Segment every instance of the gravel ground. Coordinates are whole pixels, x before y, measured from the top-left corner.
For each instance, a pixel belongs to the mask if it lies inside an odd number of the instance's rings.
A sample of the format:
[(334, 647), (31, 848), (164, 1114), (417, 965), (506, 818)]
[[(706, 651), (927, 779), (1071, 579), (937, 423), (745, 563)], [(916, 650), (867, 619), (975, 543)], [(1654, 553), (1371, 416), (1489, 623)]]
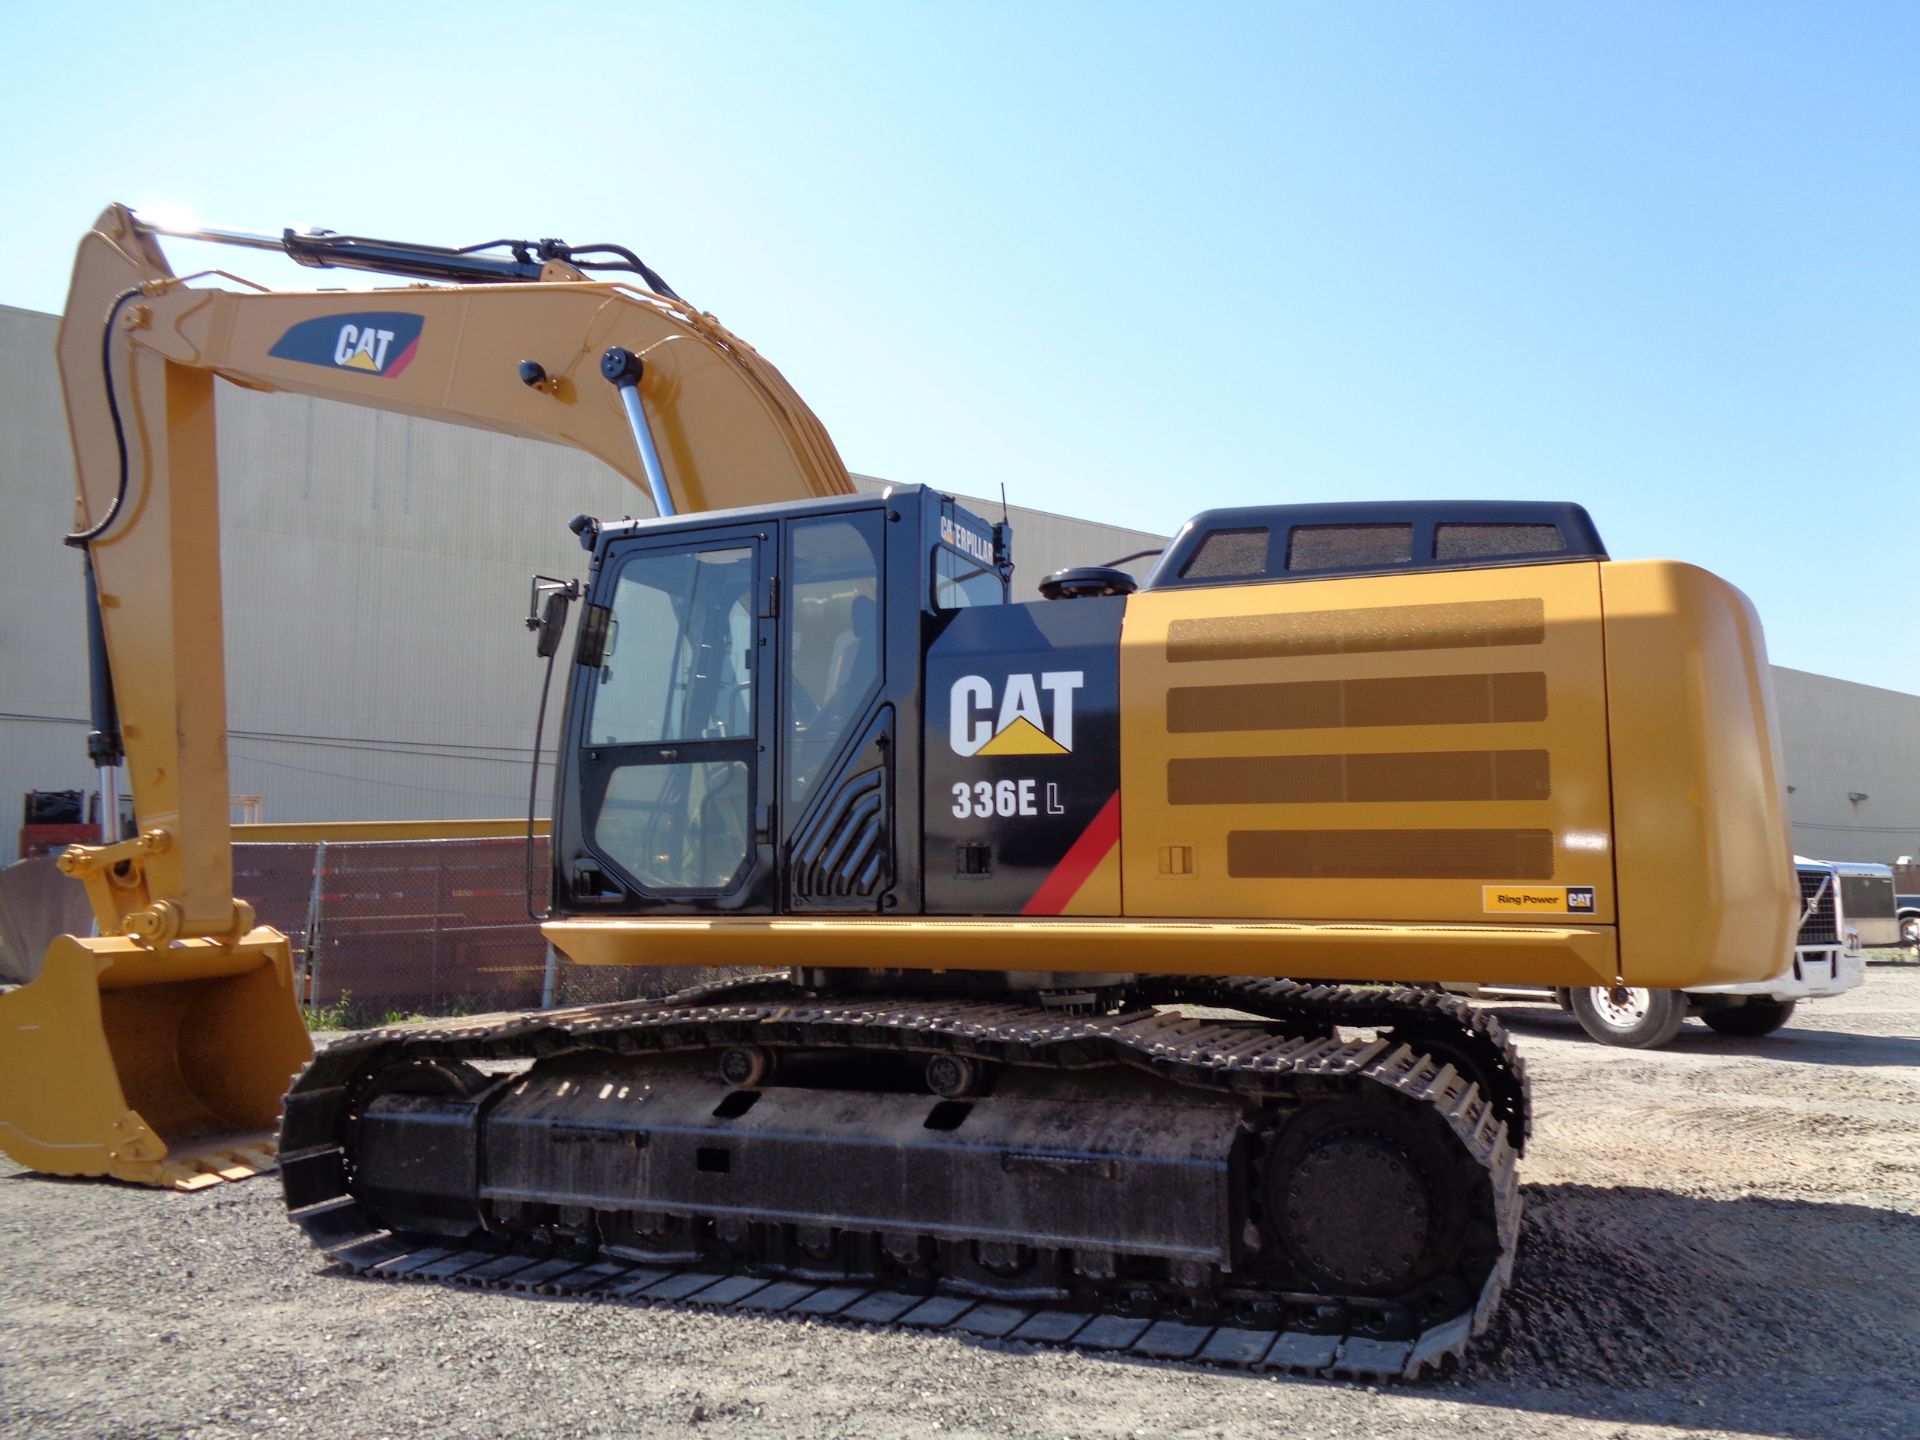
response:
[(0, 1160), (0, 1435), (231, 1436), (278, 1430), (330, 1437), (657, 1434), (902, 1437), (924, 1435), (1234, 1436), (1265, 1432), (1307, 1437), (1736, 1435), (1913, 1439), (1920, 1427), (1920, 961), (1886, 960), (1850, 995), (1804, 1008), (1792, 1027), (1764, 1041), (1726, 1041), (1696, 1023), (1667, 1051), (1616, 1051), (1587, 1040), (1557, 1011), (1505, 1006), (1536, 1075), (1537, 1137), (1523, 1169), (1528, 1210), (1515, 1285), (1493, 1331), (1451, 1377), (1387, 1388), (1171, 1367), (914, 1333), (883, 1333), (773, 1319), (611, 1307), (352, 1280), (332, 1270), (282, 1218), (277, 1186), (259, 1181), (186, 1196), (28, 1175)]

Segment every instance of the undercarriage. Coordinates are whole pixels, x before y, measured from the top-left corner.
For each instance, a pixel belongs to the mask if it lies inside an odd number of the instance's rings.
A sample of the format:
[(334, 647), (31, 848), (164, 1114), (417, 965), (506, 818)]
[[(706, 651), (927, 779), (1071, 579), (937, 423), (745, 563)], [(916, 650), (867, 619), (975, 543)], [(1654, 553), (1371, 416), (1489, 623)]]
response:
[(1222, 1364), (1385, 1378), (1415, 1375), (1460, 1354), (1491, 1316), (1511, 1269), (1520, 1213), (1514, 1159), (1527, 1134), (1526, 1076), (1496, 1022), (1443, 995), (1173, 976), (1050, 1002), (901, 993), (836, 995), (767, 975), (633, 1004), (428, 1023), (354, 1036), (317, 1056), (289, 1093), (280, 1145), (291, 1217), (325, 1253), (357, 1273), (638, 1302), (729, 1306), (862, 1323), (904, 1324)]

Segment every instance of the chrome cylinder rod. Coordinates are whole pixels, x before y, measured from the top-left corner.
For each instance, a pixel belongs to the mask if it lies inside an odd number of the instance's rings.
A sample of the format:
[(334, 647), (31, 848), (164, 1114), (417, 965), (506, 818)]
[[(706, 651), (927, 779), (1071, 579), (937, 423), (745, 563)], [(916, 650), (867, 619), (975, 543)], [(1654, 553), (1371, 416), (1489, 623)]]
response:
[(133, 222), (142, 233), (173, 238), (178, 238), (256, 249), (284, 251), (286, 247), (283, 237), (198, 225), (174, 223), (147, 214), (135, 213)]
[(610, 347), (603, 356), (601, 368), (604, 377), (616, 387), (629, 421), (658, 516), (667, 519), (677, 514), (639, 392), (640, 379), (644, 368), (641, 359), (622, 347)]
[(103, 845), (112, 844), (120, 838), (119, 832), (117, 781), (117, 767), (112, 765), (100, 765), (97, 770), (99, 797), (99, 842)]

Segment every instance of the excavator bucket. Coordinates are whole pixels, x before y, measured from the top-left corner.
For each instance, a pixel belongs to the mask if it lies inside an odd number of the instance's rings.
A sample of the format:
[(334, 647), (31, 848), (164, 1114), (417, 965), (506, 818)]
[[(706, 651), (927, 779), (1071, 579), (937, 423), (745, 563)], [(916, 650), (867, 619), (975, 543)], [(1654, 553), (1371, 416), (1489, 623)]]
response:
[(274, 1169), (274, 1126), (291, 1077), (313, 1053), (293, 986), (290, 950), (282, 934), (262, 927), (236, 943), (189, 939), (158, 948), (126, 936), (55, 938), (37, 979), (0, 998), (0, 1151), (27, 1168), (55, 1175), (103, 1175), (137, 1183), (192, 1190)]

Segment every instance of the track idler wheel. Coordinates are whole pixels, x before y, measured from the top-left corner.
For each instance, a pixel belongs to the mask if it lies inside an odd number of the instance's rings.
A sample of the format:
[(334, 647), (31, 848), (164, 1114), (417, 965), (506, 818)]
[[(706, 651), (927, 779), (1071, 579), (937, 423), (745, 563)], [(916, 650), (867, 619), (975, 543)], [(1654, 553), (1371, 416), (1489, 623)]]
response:
[(722, 1051), (719, 1064), (720, 1077), (729, 1085), (739, 1089), (749, 1089), (759, 1086), (768, 1078), (774, 1068), (772, 1055), (766, 1048), (758, 1046), (735, 1046)]
[(1382, 1103), (1327, 1102), (1304, 1110), (1276, 1137), (1265, 1173), (1267, 1223), (1289, 1263), (1312, 1288), (1335, 1294), (1404, 1296), (1450, 1266), (1454, 1257), (1445, 1237), (1457, 1234), (1469, 1204), (1445, 1139), (1433, 1134), (1424, 1117)]
[(392, 1065), (377, 1072), (365, 1081), (354, 1095), (352, 1110), (356, 1118), (363, 1120), (369, 1112), (378, 1108), (378, 1102), (399, 1096), (441, 1099), (466, 1100), (479, 1095), (493, 1083), (489, 1077), (464, 1061), (441, 1059), (417, 1059)]
[(964, 1056), (936, 1054), (927, 1061), (924, 1076), (928, 1090), (945, 1099), (958, 1099), (978, 1093), (982, 1078), (982, 1068), (978, 1062)]

